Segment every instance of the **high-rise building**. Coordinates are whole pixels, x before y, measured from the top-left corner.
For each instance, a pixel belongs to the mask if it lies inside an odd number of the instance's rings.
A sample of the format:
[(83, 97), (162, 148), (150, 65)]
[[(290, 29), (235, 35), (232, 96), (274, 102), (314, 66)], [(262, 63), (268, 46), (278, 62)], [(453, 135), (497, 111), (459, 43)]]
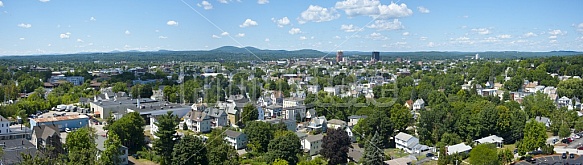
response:
[(338, 63), (342, 61), (343, 59), (343, 52), (342, 51), (338, 51), (336, 56), (336, 60)]
[(374, 62), (380, 61), (380, 53), (375, 51), (372, 52), (371, 61), (376, 61)]
[(479, 54), (476, 54), (475, 57), (476, 60), (479, 60)]

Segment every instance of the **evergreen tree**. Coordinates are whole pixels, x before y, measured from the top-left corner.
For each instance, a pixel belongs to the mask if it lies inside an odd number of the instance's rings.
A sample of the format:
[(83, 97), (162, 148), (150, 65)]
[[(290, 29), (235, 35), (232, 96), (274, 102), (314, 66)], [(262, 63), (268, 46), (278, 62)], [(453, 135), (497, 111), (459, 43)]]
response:
[(154, 134), (159, 138), (153, 142), (153, 147), (157, 154), (161, 156), (161, 165), (167, 164), (171, 164), (172, 156), (172, 152), (175, 143), (174, 140), (176, 132), (176, 127), (178, 126), (177, 117), (169, 111), (167, 114), (158, 117), (158, 122), (154, 124), (158, 127), (158, 131)]
[(171, 156), (172, 162), (171, 164), (176, 165), (188, 165), (192, 164), (201, 165), (205, 165), (209, 164), (207, 156), (207, 150), (202, 141), (202, 140), (198, 138), (191, 135), (187, 135), (180, 139), (179, 142), (175, 145)]
[(384, 165), (384, 154), (380, 146), (382, 146), (382, 142), (381, 142), (379, 137), (378, 136), (378, 132), (375, 132), (374, 136), (372, 138), (365, 146), (365, 150), (363, 156), (362, 163), (368, 165)]

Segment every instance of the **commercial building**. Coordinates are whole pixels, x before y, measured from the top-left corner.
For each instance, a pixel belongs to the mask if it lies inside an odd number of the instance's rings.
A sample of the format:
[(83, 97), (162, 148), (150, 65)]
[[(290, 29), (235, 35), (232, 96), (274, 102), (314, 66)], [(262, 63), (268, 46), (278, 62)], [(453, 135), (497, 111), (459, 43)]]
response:
[(336, 57), (336, 62), (338, 62), (338, 63), (343, 61), (343, 51), (338, 51)]
[(380, 52), (373, 51), (373, 53), (372, 51), (371, 61), (375, 61), (374, 62), (380, 61)]
[(71, 115), (67, 116), (50, 117), (46, 118), (38, 118), (30, 120), (30, 127), (31, 131), (35, 126), (47, 125), (51, 125), (56, 126), (59, 130), (60, 132), (65, 131), (65, 128), (77, 129), (88, 125), (89, 121), (89, 117), (86, 115)]

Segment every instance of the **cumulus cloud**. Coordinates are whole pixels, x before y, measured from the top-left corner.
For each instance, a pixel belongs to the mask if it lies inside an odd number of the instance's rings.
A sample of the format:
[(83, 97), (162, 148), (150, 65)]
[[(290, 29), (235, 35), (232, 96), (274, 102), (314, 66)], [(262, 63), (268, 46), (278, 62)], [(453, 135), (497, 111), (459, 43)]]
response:
[(549, 43), (557, 43), (557, 40), (550, 40)]
[(478, 33), (482, 35), (490, 34), (491, 33), (489, 29), (487, 28), (473, 28), (475, 29), (470, 29), (473, 31)]
[(230, 34), (227, 32), (223, 32), (222, 31), (221, 36), (226, 36)]
[(399, 30), (404, 28), (404, 27), (401, 22), (397, 19), (393, 19), (393, 21), (381, 20), (377, 20), (372, 24), (366, 27), (376, 29), (380, 31), (385, 30)]
[(341, 39), (341, 37), (339, 36), (335, 36), (334, 39)]
[(508, 34), (501, 34), (503, 35), (498, 35), (497, 38), (504, 39), (512, 38), (512, 36)]
[(549, 39), (556, 39), (558, 37), (555, 35), (551, 36), (549, 36)]
[(402, 33), (403, 36), (407, 36), (411, 33), (407, 32)]
[(78, 39), (75, 41), (80, 42), (82, 42), (80, 43), (84, 42), (82, 39)]
[(548, 32), (549, 34), (554, 35), (564, 35), (568, 33), (566, 31), (562, 31), (557, 29), (558, 30), (552, 30)]
[(306, 40), (308, 38), (304, 36), (300, 36), (299, 39), (302, 40)]
[(69, 32), (65, 32), (67, 33), (63, 33), (59, 35), (59, 38), (63, 39), (67, 39), (70, 38), (71, 33)]
[(412, 10), (408, 8), (406, 4), (402, 3), (400, 5), (392, 2), (388, 5), (384, 5), (379, 2), (381, 1), (375, 0), (344, 0), (335, 4), (335, 8), (338, 9), (344, 10), (346, 15), (350, 17), (364, 15), (381, 18), (393, 18), (404, 17), (409, 16), (413, 14)]
[(583, 23), (580, 23), (577, 27), (577, 31), (582, 32), (583, 32)]
[(379, 33), (374, 32), (370, 34), (365, 38), (369, 38), (375, 40), (387, 40), (388, 38), (389, 37), (384, 36), (383, 35)]
[(283, 17), (283, 18), (276, 20), (273, 18), (272, 19), (277, 25), (278, 27), (282, 27), (290, 24), (290, 21), (288, 17)]
[(95, 21), (97, 20), (93, 17), (90, 17), (90, 21)]
[(298, 23), (303, 24), (309, 22), (324, 22), (333, 20), (339, 18), (340, 16), (334, 8), (330, 8), (330, 9), (322, 7), (315, 5), (310, 5), (307, 10), (303, 11), (298, 19)]
[(164, 36), (160, 36), (157, 38), (162, 39), (167, 39), (169, 37)]
[(432, 42), (430, 42), (426, 45), (429, 47), (434, 47), (436, 45)]
[(49, 2), (51, 0), (38, 0), (41, 2)]
[(201, 7), (206, 10), (209, 10), (213, 8), (213, 5), (207, 1), (202, 1), (201, 3), (197, 3), (197, 6)]
[(19, 40), (25, 40), (25, 38), (19, 38)]
[(420, 37), (419, 39), (423, 41), (427, 39), (427, 37)]
[(538, 36), (538, 35), (532, 32), (527, 32), (529, 33), (526, 33), (522, 36), (527, 37), (534, 37)]
[(345, 25), (343, 24), (340, 29), (346, 32), (351, 32), (362, 31), (362, 28), (360, 28), (356, 26), (352, 25), (354, 24)]
[(222, 37), (216, 35), (212, 35), (212, 38), (217, 38), (217, 39)]
[(171, 20), (167, 22), (167, 25), (172, 26), (178, 26), (178, 22), (174, 21), (175, 20)]
[(257, 22), (250, 19), (246, 19), (243, 24), (239, 25), (239, 27), (243, 28), (253, 26), (257, 26), (258, 24)]
[(4, 2), (0, 1), (0, 7), (3, 7), (3, 3)]
[(228, 0), (216, 0), (219, 1), (221, 3), (227, 4), (228, 2)]
[(29, 28), (33, 26), (30, 24), (20, 23), (22, 24), (18, 24), (17, 26), (23, 28)]
[(130, 35), (132, 33), (128, 30), (126, 30), (125, 33), (126, 35)]
[(268, 42), (271, 40), (269, 38), (264, 38), (266, 39), (263, 41)]
[(294, 35), (294, 34), (298, 34), (302, 32), (301, 31), (299, 28), (293, 28), (289, 30), (288, 33)]
[(422, 6), (420, 6), (419, 8), (418, 6), (418, 11), (421, 13), (430, 13), (430, 10)]
[(265, 4), (269, 3), (269, 0), (258, 0), (257, 3), (260, 4)]
[(245, 35), (245, 33), (239, 33), (235, 36), (238, 37), (244, 37)]

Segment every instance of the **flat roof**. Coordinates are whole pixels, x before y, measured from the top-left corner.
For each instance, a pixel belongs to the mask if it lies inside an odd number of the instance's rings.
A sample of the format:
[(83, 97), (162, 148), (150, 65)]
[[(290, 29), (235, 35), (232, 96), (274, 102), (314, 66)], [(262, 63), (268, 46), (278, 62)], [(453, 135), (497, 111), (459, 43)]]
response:
[(66, 116), (51, 117), (45, 118), (39, 118), (33, 119), (35, 122), (40, 123), (46, 122), (63, 121), (67, 120), (84, 119), (89, 119), (89, 116), (85, 115), (70, 115)]

